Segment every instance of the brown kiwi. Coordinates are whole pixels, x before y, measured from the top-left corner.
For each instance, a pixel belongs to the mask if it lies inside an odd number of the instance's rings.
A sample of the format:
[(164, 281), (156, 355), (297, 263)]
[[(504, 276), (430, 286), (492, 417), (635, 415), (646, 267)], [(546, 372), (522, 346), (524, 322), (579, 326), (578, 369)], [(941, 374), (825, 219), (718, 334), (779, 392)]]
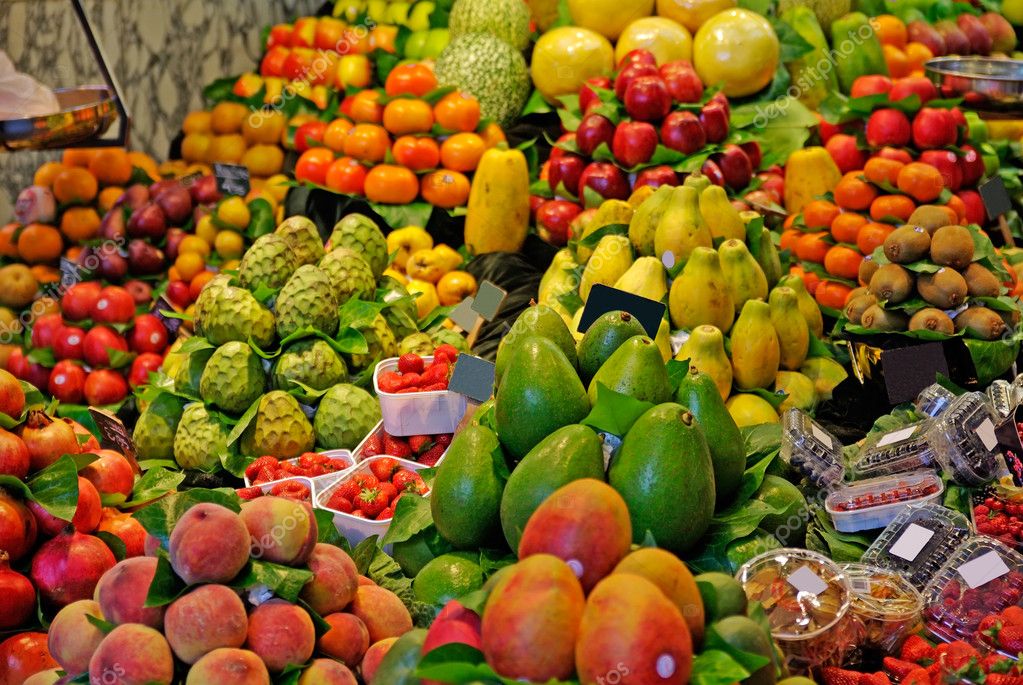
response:
[(919, 260), (927, 256), (930, 246), (930, 235), (926, 229), (918, 226), (905, 225), (898, 228), (888, 235), (884, 241), (883, 248), (884, 254), (891, 262), (899, 264), (908, 264)]
[(869, 285), (872, 275), (878, 270), (879, 266), (869, 254), (860, 263), (858, 273), (858, 282), (862, 284)]
[(846, 297), (846, 303), (857, 297), (869, 293), (869, 288), (865, 286), (862, 286), (855, 288), (848, 293)]
[(984, 340), (994, 340), (1002, 336), (1007, 328), (1005, 322), (991, 309), (984, 307), (971, 307), (959, 313), (955, 319), (955, 328), (957, 332), (965, 330), (968, 337), (977, 338)]
[(860, 324), (864, 311), (878, 302), (877, 298), (872, 293), (865, 293), (848, 299), (843, 311), (847, 320), (855, 324)]
[(902, 302), (909, 298), (914, 292), (915, 281), (912, 272), (897, 264), (888, 264), (879, 267), (870, 280), (869, 289), (879, 300), (894, 304)]
[(971, 263), (963, 272), (963, 276), (967, 283), (968, 291), (968, 295), (972, 297), (997, 297), (1001, 291), (1001, 286), (998, 280), (990, 270), (978, 263)]
[(910, 216), (907, 223), (911, 225), (924, 227), (931, 235), (939, 228), (948, 224), (949, 218), (949, 213), (942, 207), (934, 205), (923, 205), (916, 208)]
[(964, 278), (955, 270), (947, 267), (943, 267), (934, 273), (921, 273), (917, 279), (917, 288), (921, 296), (926, 302), (942, 309), (951, 309), (957, 307), (963, 303), (967, 296), (967, 284)]
[(879, 304), (874, 304), (861, 313), (860, 325), (868, 329), (887, 331), (899, 331), (906, 330), (908, 322), (908, 318), (903, 312), (896, 310), (885, 310)]
[(955, 332), (955, 327), (951, 318), (941, 310), (934, 308), (925, 308), (915, 313), (910, 319), (908, 327), (908, 331), (927, 330), (934, 331), (951, 335)]
[(930, 259), (936, 264), (951, 267), (958, 270), (964, 269), (971, 264), (974, 254), (974, 245), (971, 232), (965, 227), (957, 225), (949, 225), (937, 229), (931, 237), (930, 250)]

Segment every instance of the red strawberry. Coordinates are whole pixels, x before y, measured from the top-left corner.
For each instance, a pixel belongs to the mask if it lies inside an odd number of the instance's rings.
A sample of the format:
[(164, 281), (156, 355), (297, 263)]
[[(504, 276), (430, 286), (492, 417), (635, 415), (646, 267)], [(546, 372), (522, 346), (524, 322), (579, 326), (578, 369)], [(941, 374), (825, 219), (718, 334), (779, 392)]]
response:
[(367, 437), (363, 447), (362, 455), (365, 457), (380, 455), (383, 451), (383, 436), (382, 432), (376, 432)]
[(250, 481), (254, 481), (257, 474), (264, 468), (269, 466), (273, 468), (277, 466), (279, 462), (274, 456), (261, 456), (250, 463), (245, 470), (245, 475)]
[(401, 389), (397, 391), (398, 394), (413, 393), (420, 392), (422, 388), (416, 387), (407, 387)]
[(824, 685), (859, 685), (860, 681), (860, 673), (835, 667), (824, 667), (821, 673), (823, 679)]
[(933, 685), (938, 685), (943, 683), (945, 674), (947, 672), (942, 663), (939, 661), (932, 664), (925, 669), (928, 675), (929, 682)]
[(377, 380), (377, 384), (380, 391), (386, 393), (395, 393), (403, 387), (403, 377), (394, 372), (386, 372), (379, 375)]
[(274, 486), (270, 491), (271, 495), (279, 496), (302, 501), (310, 499), (310, 492), (308, 486), (296, 481), (287, 481)]
[(401, 390), (412, 388), (417, 390), (423, 384), (422, 381), (423, 376), (417, 373), (406, 373), (401, 378)]
[(253, 480), (252, 479), (253, 484), (262, 484), (287, 476), (286, 472), (282, 473), (281, 467), (274, 467), (267, 465), (260, 469)]
[(440, 444), (446, 446), (450, 445), (454, 434), (448, 434), (440, 434), (435, 436), (435, 441)]
[(382, 482), (389, 482), (395, 471), (399, 468), (399, 464), (395, 459), (388, 457), (381, 457), (370, 462), (370, 470), (377, 479)]
[(247, 500), (251, 500), (262, 496), (262, 489), (258, 487), (250, 487), (246, 488), (241, 488), (236, 490), (236, 493), (240, 499)]
[(422, 387), (418, 389), (424, 392), (444, 391), (448, 389), (448, 383), (446, 380), (439, 382)]
[(400, 469), (394, 476), (392, 482), (398, 491), (405, 491), (423, 495), (427, 489), (422, 477), (416, 472), (406, 469)]
[(920, 667), (916, 664), (892, 657), (887, 656), (883, 658), (883, 669), (893, 678), (900, 681), (911, 672)]
[(351, 512), (350, 512), (353, 516), (365, 519), (366, 518), (367, 518), (366, 514), (361, 510), (355, 510)]
[(892, 685), (892, 683), (888, 676), (883, 672), (878, 672), (874, 673), (864, 673), (860, 674), (859, 685)]
[(424, 360), (418, 354), (412, 353), (408, 353), (399, 357), (398, 364), (398, 371), (403, 374), (412, 373), (422, 373), (425, 366)]
[(367, 473), (363, 472), (353, 475), (352, 479), (357, 485), (360, 490), (374, 488), (378, 485), (379, 481), (372, 473)]
[(412, 451), (409, 446), (404, 440), (385, 434), (383, 442), (383, 453), (395, 457), (404, 458), (408, 458), (412, 456)]
[(433, 441), (429, 435), (415, 435), (408, 438), (408, 443), (413, 453), (417, 455), (421, 454), (433, 446)]
[(988, 654), (981, 660), (980, 665), (983, 672), (988, 673), (1008, 673), (1012, 671), (1015, 665), (1013, 661), (1004, 656), (997, 654)]
[(1002, 620), (1000, 616), (993, 614), (983, 617), (977, 627), (978, 633), (994, 637), (996, 636), (998, 631), (1002, 625)]
[(335, 491), (327, 503), (328, 508), (347, 513), (352, 513), (353, 507), (351, 499), (342, 496), (339, 491)]
[(301, 469), (311, 469), (319, 462), (317, 458), (321, 455), (311, 452), (306, 452), (299, 456), (296, 463)]
[(451, 364), (458, 358), (459, 352), (453, 345), (447, 344), (443, 344), (434, 349), (434, 362), (436, 362), (438, 357), (446, 357)]
[(990, 673), (985, 680), (985, 685), (1023, 685), (1023, 676), (1019, 676), (997, 673)]
[(1014, 605), (1004, 609), (1001, 613), (1001, 618), (1006, 625), (1019, 626), (1023, 626), (1023, 607)]
[(397, 488), (391, 483), (382, 481), (378, 487), (385, 497), (389, 505), (392, 502), (398, 492)]
[(357, 497), (362, 488), (354, 478), (341, 482), (335, 491), (333, 497), (339, 497), (347, 500), (351, 503)]
[(910, 635), (902, 645), (900, 656), (902, 660), (920, 664), (924, 660), (933, 660), (935, 657), (935, 650), (932, 645), (919, 635)]
[(429, 467), (435, 466), (443, 455), (447, 448), (446, 446), (438, 443), (425, 453), (419, 457), (418, 462), (419, 463)]
[(909, 673), (900, 681), (900, 685), (931, 685), (931, 678), (927, 669), (921, 668), (917, 668)]
[[(946, 645), (941, 645), (938, 650), (944, 652), (942, 661), (944, 666), (947, 670), (956, 671), (969, 665), (970, 661), (975, 659), (979, 660), (979, 654), (976, 649), (962, 640), (958, 640)], [(942, 651), (941, 647), (946, 647)]]
[(1005, 626), (998, 632), (998, 643), (1003, 650), (1013, 654), (1017, 654), (1023, 651), (1023, 626)]
[(369, 518), (374, 518), (382, 511), (388, 507), (389, 503), (384, 493), (377, 487), (364, 489), (361, 491), (356, 501), (357, 504), (363, 513)]
[(449, 365), (445, 362), (435, 363), (421, 375), (421, 381), (420, 385), (426, 386), (448, 380), (449, 376)]
[(388, 520), (392, 518), (394, 514), (392, 509), (389, 506), (379, 513), (375, 518), (375, 520)]

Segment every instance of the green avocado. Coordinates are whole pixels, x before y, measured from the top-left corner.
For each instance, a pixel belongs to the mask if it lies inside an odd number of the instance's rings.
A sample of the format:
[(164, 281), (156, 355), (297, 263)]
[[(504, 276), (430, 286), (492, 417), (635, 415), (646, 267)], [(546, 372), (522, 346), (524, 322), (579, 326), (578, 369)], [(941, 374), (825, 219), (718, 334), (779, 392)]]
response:
[(580, 375), (585, 383), (589, 384), (593, 377), (614, 351), (630, 338), (639, 335), (645, 335), (646, 331), (636, 318), (624, 311), (613, 311), (604, 314), (593, 322), (578, 345), (578, 360)]
[(664, 362), (659, 349), (652, 339), (644, 335), (636, 335), (617, 348), (598, 370), (589, 383), (588, 394), (591, 404), (596, 404), (598, 384), (602, 384), (615, 391), (634, 398), (656, 404), (666, 402), (671, 399), (671, 389)]
[(553, 308), (542, 304), (538, 304), (529, 307), (517, 317), (510, 330), (501, 340), (497, 351), (495, 369), (495, 381), (499, 383), (515, 350), (530, 336), (539, 336), (553, 341), (564, 354), (570, 365), (574, 368), (577, 363), (576, 346), (575, 341), (564, 320)]
[(497, 437), (490, 429), (477, 425), (470, 425), (454, 438), (443, 460), (437, 470), (430, 499), (433, 520), (441, 536), (458, 548), (475, 549), (486, 546), (500, 533), (500, 505), (504, 482), (497, 460), (505, 459)]

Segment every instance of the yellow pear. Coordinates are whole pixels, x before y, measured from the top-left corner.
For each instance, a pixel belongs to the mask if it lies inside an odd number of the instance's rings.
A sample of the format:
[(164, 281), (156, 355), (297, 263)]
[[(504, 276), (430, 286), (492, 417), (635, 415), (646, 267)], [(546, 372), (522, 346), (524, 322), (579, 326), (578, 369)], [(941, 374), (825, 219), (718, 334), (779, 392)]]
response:
[(405, 266), (409, 279), (425, 281), (434, 284), (446, 273), (441, 264), (441, 259), (434, 248), (418, 250), (410, 255)]
[(714, 238), (725, 240), (732, 239), (745, 240), (746, 230), (743, 221), (738, 212), (728, 199), (725, 189), (721, 186), (711, 184), (701, 191), (699, 197), (699, 209)]
[(386, 237), (386, 242), (388, 254), (397, 253), (393, 264), (400, 270), (405, 270), (407, 261), (410, 255), (418, 250), (429, 249), (433, 247), (433, 239), (424, 228), (416, 226), (408, 226), (391, 231)]

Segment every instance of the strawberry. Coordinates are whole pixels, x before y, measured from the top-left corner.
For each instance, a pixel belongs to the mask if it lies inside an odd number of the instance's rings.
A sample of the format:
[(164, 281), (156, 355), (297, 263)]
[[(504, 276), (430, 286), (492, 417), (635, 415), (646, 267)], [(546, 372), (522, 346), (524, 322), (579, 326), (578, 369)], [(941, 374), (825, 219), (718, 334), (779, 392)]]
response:
[(883, 672), (878, 672), (874, 673), (861, 673), (859, 679), (859, 685), (892, 685), (892, 683), (888, 676)]
[(998, 643), (1003, 650), (1013, 654), (1023, 652), (1023, 626), (1005, 626), (998, 632)]
[(886, 655), (882, 662), (885, 672), (893, 678), (900, 681), (909, 673), (920, 668), (917, 664), (892, 657)]
[(824, 667), (821, 672), (824, 685), (859, 685), (861, 673), (834, 667)]
[(900, 656), (902, 660), (915, 663), (920, 663), (925, 660), (929, 660), (933, 661), (935, 657), (935, 650), (932, 645), (919, 635), (911, 635), (905, 641), (902, 646)]
[(279, 462), (274, 456), (261, 456), (246, 466), (245, 475), (250, 481), (254, 481), (257, 475), (262, 470), (267, 467), (276, 468)]
[(388, 457), (381, 457), (370, 462), (370, 469), (374, 476), (381, 482), (389, 482), (395, 472), (399, 467), (398, 463), (394, 458)]
[(420, 390), (424, 392), (444, 391), (448, 389), (448, 383), (447, 380), (421, 387)]
[(421, 381), (420, 385), (426, 386), (448, 380), (449, 376), (449, 365), (444, 362), (434, 364), (421, 375)]
[(394, 372), (384, 372), (377, 378), (377, 384), (380, 391), (386, 393), (397, 393), (403, 386), (403, 377)]
[(384, 493), (377, 487), (364, 489), (361, 491), (355, 503), (359, 506), (360, 510), (369, 518), (374, 518), (381, 512), (388, 507), (389, 503)]
[(406, 373), (401, 378), (401, 384), (400, 389), (419, 388), (422, 384), (422, 376), (417, 373)]
[(351, 499), (342, 496), (339, 491), (335, 491), (327, 503), (328, 508), (347, 513), (352, 513), (353, 509), (353, 505)]
[(900, 685), (931, 685), (932, 681), (928, 670), (923, 668), (918, 668), (908, 673), (900, 682)]
[(416, 472), (406, 469), (400, 469), (394, 476), (392, 482), (398, 491), (411, 492), (417, 494), (424, 494), (427, 489), (422, 477)]
[(997, 673), (990, 673), (985, 680), (985, 685), (1023, 685), (1023, 676), (1019, 676)]
[(407, 388), (402, 388), (397, 391), (397, 394), (415, 393), (421, 391), (421, 388), (417, 387), (405, 387)]
[(446, 449), (446, 446), (438, 443), (425, 453), (419, 457), (418, 462), (419, 463), (429, 467), (435, 466), (443, 455)]
[(353, 516), (364, 519), (367, 518), (366, 514), (361, 510), (356, 510), (350, 512)]
[(365, 457), (380, 455), (383, 451), (383, 432), (375, 432), (366, 438), (363, 448), (362, 455)]
[(389, 435), (385, 433), (383, 443), (384, 450), (383, 453), (394, 457), (404, 458), (408, 458), (412, 456), (412, 451), (407, 443), (403, 440)]
[(1004, 656), (997, 654), (988, 654), (980, 662), (981, 669), (986, 673), (1008, 673), (1012, 671), (1015, 665), (1014, 661)]
[(302, 483), (295, 481), (287, 481), (276, 485), (269, 491), (271, 495), (289, 498), (295, 500), (304, 501), (310, 499), (310, 491), (308, 487)]
[(374, 488), (378, 485), (379, 481), (372, 473), (366, 473), (364, 472), (353, 475), (352, 479), (357, 485), (360, 490)]
[(299, 456), (296, 463), (301, 469), (311, 469), (320, 463), (317, 458), (321, 455), (311, 452), (306, 452)]
[(434, 363), (436, 363), (440, 357), (446, 357), (449, 363), (453, 363), (457, 360), (459, 353), (457, 349), (453, 345), (447, 344), (443, 344), (434, 349)]
[(375, 520), (388, 520), (392, 518), (394, 514), (392, 509), (389, 506), (379, 513), (375, 518)]
[(421, 454), (433, 446), (433, 441), (429, 435), (415, 435), (408, 438), (408, 443), (413, 453), (417, 455)]
[(991, 637), (996, 637), (1003, 624), (1000, 616), (992, 614), (982, 618), (977, 628), (977, 632), (983, 635)]
[(1004, 624), (1014, 626), (1023, 626), (1023, 607), (1014, 605), (1006, 608), (1002, 611), (1001, 616)]
[(245, 488), (236, 489), (236, 493), (240, 499), (247, 500), (251, 500), (262, 496), (262, 489), (258, 487), (249, 487)]
[(354, 478), (341, 482), (335, 491), (334, 496), (340, 497), (351, 502), (357, 497), (362, 488)]
[[(958, 640), (946, 645), (941, 645), (938, 650), (943, 652), (943, 659), (940, 659), (947, 670), (956, 671), (969, 665), (970, 661), (975, 659), (979, 660), (979, 654), (976, 649), (962, 640)], [(941, 651), (940, 647), (947, 648)]]
[(422, 373), (425, 366), (425, 362), (418, 354), (412, 353), (408, 353), (399, 357), (398, 364), (398, 370), (401, 374), (416, 373)]
[(447, 433), (449, 434), (440, 434), (435, 436), (435, 441), (439, 444), (446, 446), (450, 445), (453, 438), (453, 434)]
[(390, 482), (381, 482), (378, 487), (385, 497), (387, 502), (390, 504), (397, 494), (398, 492), (397, 488)]

